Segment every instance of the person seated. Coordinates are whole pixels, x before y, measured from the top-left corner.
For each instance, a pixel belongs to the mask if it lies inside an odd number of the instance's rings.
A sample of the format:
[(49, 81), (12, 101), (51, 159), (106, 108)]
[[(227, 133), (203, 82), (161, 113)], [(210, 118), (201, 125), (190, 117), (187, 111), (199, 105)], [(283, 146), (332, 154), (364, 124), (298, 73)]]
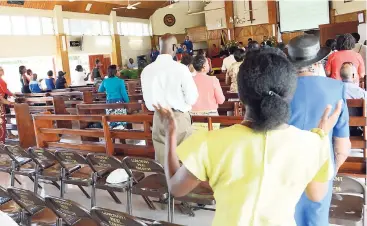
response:
[(27, 80), (30, 82), (32, 80), (33, 76), (32, 77), (33, 73), (31, 69), (27, 69), (26, 74)]
[(56, 89), (65, 89), (67, 84), (67, 82), (64, 76), (66, 73), (67, 72), (59, 71), (58, 73), (58, 77), (56, 81), (56, 86), (55, 84)]
[(196, 73), (195, 74), (195, 70), (193, 66), (193, 57), (190, 55), (187, 54), (183, 55), (183, 56), (180, 62), (188, 67), (190, 71), (193, 75), (194, 77)]
[(179, 54), (183, 53), (183, 49), (182, 44), (179, 44), (179, 48), (178, 46), (176, 53)]
[(225, 58), (229, 56), (230, 55), (226, 49), (224, 45), (220, 45), (220, 49), (219, 56), (221, 58)]
[(186, 45), (183, 44), (182, 47), (182, 54), (188, 54), (190, 55), (192, 54), (189, 54), (189, 50), (187, 49)]
[(86, 75), (82, 66), (83, 65), (77, 65), (75, 69), (76, 72), (72, 74), (73, 76), (71, 78), (71, 85), (74, 86), (82, 86), (86, 85), (89, 78), (89, 75)]
[(129, 63), (128, 61), (127, 68), (130, 69), (137, 69), (138, 67), (136, 63), (133, 62), (135, 61), (131, 58), (129, 58)]
[(32, 76), (32, 80), (29, 85), (30, 89), (32, 93), (41, 93), (42, 91), (42, 90), (38, 81), (37, 80), (37, 75), (35, 72)]
[(51, 90), (55, 89), (55, 79), (53, 77), (53, 72), (54, 71), (50, 70), (47, 72), (47, 76), (48, 76), (45, 80), (46, 90), (49, 91), (53, 91)]
[(212, 58), (219, 57), (220, 53), (220, 51), (217, 47), (216, 44), (213, 44), (211, 50), (211, 56)]
[(243, 62), (245, 55), (245, 51), (242, 49), (237, 49), (234, 53), (234, 57), (236, 61), (236, 63), (233, 63), (229, 69), (226, 74), (226, 84), (229, 85), (230, 85), (230, 92), (237, 93), (238, 93), (237, 80), (237, 75), (240, 67)]
[(318, 202), (323, 200), (328, 190), (328, 181), (334, 177), (328, 134), (336, 123), (342, 109), (340, 101), (329, 118), (331, 107), (327, 107), (321, 117), (318, 127), (308, 132), (287, 124), (291, 113), (289, 103), (293, 96), (297, 83), (296, 69), (280, 50), (272, 48), (258, 50), (250, 51), (240, 69), (238, 79), (240, 100), (246, 105), (246, 114), (242, 123), (214, 131), (195, 133), (185, 140), (177, 147), (177, 134), (178, 126), (170, 107), (155, 106), (156, 112), (162, 121), (166, 136), (165, 143), (165, 160), (164, 168), (169, 192), (175, 197), (181, 197), (187, 195), (203, 181), (208, 181), (214, 192), (216, 201), (216, 208), (215, 215), (212, 225), (218, 226), (227, 225), (255, 225), (260, 226), (280, 225), (284, 226), (296, 225), (294, 215), (296, 205), (303, 192), (313, 201)]
[(236, 62), (236, 61), (233, 54), (234, 54), (235, 50), (239, 49), (235, 46), (231, 46), (229, 49), (229, 52), (231, 54), (227, 57), (223, 59), (222, 70), (222, 72), (228, 71), (231, 65)]
[[(366, 91), (358, 86), (355, 82), (355, 79), (356, 69), (351, 62), (346, 62), (342, 64), (342, 65), (340, 73), (341, 78), (344, 84), (345, 90), (345, 95), (346, 99), (366, 99)], [(359, 136), (363, 134), (363, 129), (362, 129), (358, 127), (350, 127), (350, 132), (351, 136)], [(351, 116), (362, 116), (363, 114), (364, 113), (360, 110), (362, 109), (354, 108), (348, 108), (349, 114)]]
[[(128, 103), (129, 101), (129, 97), (126, 88), (124, 80), (121, 79), (116, 76), (117, 74), (117, 69), (116, 65), (110, 65), (108, 68), (108, 77), (104, 79), (99, 87), (98, 92), (106, 92), (106, 103)], [(128, 114), (126, 108), (121, 108), (117, 109), (106, 109), (106, 114), (120, 115), (124, 115)], [(113, 122), (109, 124), (111, 128), (120, 129), (124, 129), (126, 124), (127, 123), (121, 122)]]
[(197, 55), (193, 61), (193, 66), (196, 70), (196, 74), (193, 78), (197, 87), (199, 95), (196, 103), (192, 107), (191, 115), (211, 115), (218, 116), (218, 104), (222, 104), (225, 100), (225, 96), (224, 95), (218, 79), (214, 76), (208, 76), (207, 74), (209, 71), (209, 66), (207, 58), (203, 55)]

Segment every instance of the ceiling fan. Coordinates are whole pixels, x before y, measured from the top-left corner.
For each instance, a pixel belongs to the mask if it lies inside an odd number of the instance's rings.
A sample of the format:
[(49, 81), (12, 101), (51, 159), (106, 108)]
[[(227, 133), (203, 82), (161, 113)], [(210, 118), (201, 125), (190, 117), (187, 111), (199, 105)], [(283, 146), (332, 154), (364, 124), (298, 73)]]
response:
[(121, 7), (117, 7), (113, 8), (113, 10), (124, 9), (133, 9), (133, 10), (137, 9), (136, 6), (141, 4), (141, 2), (137, 2), (133, 4), (130, 4), (130, 1), (128, 0), (128, 5), (126, 6)]

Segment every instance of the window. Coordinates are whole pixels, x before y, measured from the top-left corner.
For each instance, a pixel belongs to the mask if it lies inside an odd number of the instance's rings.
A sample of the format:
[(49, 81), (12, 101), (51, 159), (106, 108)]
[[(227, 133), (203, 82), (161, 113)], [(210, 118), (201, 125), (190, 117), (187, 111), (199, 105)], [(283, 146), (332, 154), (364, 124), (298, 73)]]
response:
[(102, 21), (101, 25), (102, 27), (102, 35), (110, 35), (110, 29), (109, 22), (107, 21)]
[(26, 21), (27, 29), (29, 35), (41, 35), (41, 27), (40, 18), (38, 17), (26, 17)]
[(11, 33), (11, 28), (10, 17), (8, 16), (0, 16), (0, 35), (11, 35), (12, 31)]
[(63, 19), (64, 31), (64, 32), (66, 35), (70, 35), (69, 23), (69, 19)]
[(150, 28), (149, 24), (144, 23), (132, 22), (118, 22), (118, 27), (119, 33), (120, 35), (129, 36), (149, 36), (150, 34)]
[(55, 34), (53, 22), (53, 19), (51, 18), (46, 17), (42, 17), (41, 19), (42, 23), (42, 33), (45, 35), (51, 35)]
[(83, 27), (82, 20), (73, 19), (69, 19), (69, 23), (70, 35), (83, 35)]
[(12, 32), (13, 35), (27, 35), (26, 22), (26, 21), (24, 16), (11, 16), (11, 20)]

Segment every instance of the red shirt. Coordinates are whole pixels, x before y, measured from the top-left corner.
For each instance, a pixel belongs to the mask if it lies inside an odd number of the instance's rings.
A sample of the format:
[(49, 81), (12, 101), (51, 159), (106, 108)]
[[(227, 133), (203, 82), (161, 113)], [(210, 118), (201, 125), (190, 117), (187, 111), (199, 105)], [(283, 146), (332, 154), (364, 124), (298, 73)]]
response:
[(357, 71), (359, 78), (364, 77), (365, 73), (365, 66), (362, 58), (360, 54), (352, 50), (342, 50), (333, 53), (329, 56), (327, 62), (326, 67), (326, 71), (327, 73), (331, 73), (329, 77), (339, 80), (341, 80), (340, 74), (340, 70), (343, 63), (348, 62), (352, 62)]
[(1, 78), (0, 79), (0, 95), (4, 97), (6, 93), (9, 97), (10, 96), (13, 94), (7, 89), (7, 85), (5, 81)]

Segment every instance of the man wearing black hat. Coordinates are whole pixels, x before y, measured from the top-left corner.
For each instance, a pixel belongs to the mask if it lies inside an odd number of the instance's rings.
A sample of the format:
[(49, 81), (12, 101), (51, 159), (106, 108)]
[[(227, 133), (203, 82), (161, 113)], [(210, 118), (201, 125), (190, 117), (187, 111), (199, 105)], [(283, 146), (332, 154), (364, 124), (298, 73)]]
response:
[[(335, 174), (348, 156), (350, 148), (349, 131), (349, 115), (344, 94), (345, 88), (342, 82), (318, 75), (322, 73), (320, 68), (321, 61), (332, 51), (326, 47), (320, 48), (319, 39), (313, 35), (303, 35), (293, 38), (288, 45), (288, 52), (290, 59), (297, 68), (299, 77), (297, 87), (291, 106), (292, 115), (290, 120), (290, 124), (300, 129), (309, 130), (318, 126), (319, 120), (324, 109), (329, 105), (334, 108), (339, 100), (343, 100), (343, 109), (336, 124), (329, 134), (331, 150), (331, 159)], [(295, 219), (298, 226), (329, 226), (328, 218), (332, 192), (333, 177), (329, 179), (329, 189), (328, 193), (321, 202), (313, 202), (307, 198), (306, 192), (303, 194), (298, 203), (295, 212)]]

